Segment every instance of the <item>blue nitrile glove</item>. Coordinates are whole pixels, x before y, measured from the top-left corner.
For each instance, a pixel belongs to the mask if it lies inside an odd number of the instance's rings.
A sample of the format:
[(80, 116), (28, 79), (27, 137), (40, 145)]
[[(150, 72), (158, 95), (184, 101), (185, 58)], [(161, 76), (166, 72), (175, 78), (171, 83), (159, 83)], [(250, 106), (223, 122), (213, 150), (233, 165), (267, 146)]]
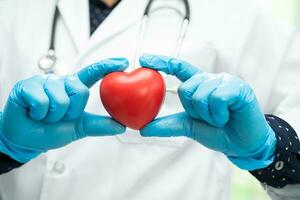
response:
[(128, 59), (120, 58), (115, 59), (108, 59), (91, 65), (83, 69), (78, 73), (69, 77), (59, 77), (54, 75), (44, 76), (35, 76), (26, 80), (22, 80), (15, 85), (10, 94), (3, 112), (0, 115), (0, 151), (5, 154), (18, 161), (24, 163), (39, 155), (39, 154), (48, 150), (58, 148), (66, 145), (76, 140), (89, 136), (102, 136), (119, 134), (125, 132), (125, 127), (108, 117), (94, 115), (83, 111), (89, 98), (89, 88), (105, 75), (111, 72), (125, 70), (128, 66)]
[(191, 138), (211, 149), (222, 152), (236, 165), (242, 169), (251, 170), (265, 167), (271, 164), (274, 158), (274, 154), (276, 147), (276, 141), (275, 134), (266, 121), (253, 91), (243, 80), (228, 74), (214, 74), (202, 72), (195, 67), (183, 61), (161, 56), (145, 55), (140, 58), (140, 65), (161, 71), (175, 76), (183, 82), (179, 88), (178, 93), (182, 104), (186, 112), (175, 114), (157, 119), (141, 130), (141, 135), (146, 136), (168, 137), (173, 136), (186, 136)]

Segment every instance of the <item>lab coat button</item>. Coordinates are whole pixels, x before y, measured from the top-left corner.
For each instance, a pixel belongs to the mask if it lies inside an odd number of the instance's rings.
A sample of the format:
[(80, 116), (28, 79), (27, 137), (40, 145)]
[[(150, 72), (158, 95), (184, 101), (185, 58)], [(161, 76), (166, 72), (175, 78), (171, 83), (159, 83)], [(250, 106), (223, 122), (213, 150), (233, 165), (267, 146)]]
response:
[(55, 162), (54, 166), (53, 167), (53, 171), (59, 174), (62, 174), (66, 169), (66, 167), (64, 163), (60, 162)]
[(284, 165), (284, 162), (283, 161), (279, 161), (275, 163), (275, 169), (279, 171), (283, 169)]

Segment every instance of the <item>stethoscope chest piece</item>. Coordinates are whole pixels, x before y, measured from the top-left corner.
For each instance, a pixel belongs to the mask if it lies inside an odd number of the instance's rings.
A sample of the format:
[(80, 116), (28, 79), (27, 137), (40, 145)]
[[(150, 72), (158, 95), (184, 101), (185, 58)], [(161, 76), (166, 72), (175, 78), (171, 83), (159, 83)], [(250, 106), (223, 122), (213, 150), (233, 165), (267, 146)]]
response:
[(48, 53), (41, 57), (38, 63), (38, 65), (39, 69), (40, 69), (45, 73), (50, 73), (54, 71), (54, 67), (56, 63), (57, 58), (56, 57), (54, 50), (50, 49), (48, 52)]

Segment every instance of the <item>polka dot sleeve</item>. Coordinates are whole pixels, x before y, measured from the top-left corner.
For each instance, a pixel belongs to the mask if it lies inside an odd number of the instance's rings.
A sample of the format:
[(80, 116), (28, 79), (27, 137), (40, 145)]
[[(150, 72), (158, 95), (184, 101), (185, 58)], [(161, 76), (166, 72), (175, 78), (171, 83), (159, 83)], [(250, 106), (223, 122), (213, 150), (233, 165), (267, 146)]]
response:
[(269, 124), (275, 132), (277, 140), (277, 148), (275, 154), (274, 162), (269, 166), (267, 168), (250, 171), (250, 173), (254, 176), (261, 182), (266, 185), (278, 188), (282, 188), (290, 184), (295, 184), (300, 183), (300, 143), (297, 134), (289, 124), (283, 120), (275, 116), (271, 115), (266, 115), (266, 118)]
[(8, 172), (23, 165), (23, 163), (18, 162), (14, 160), (8, 156), (0, 152), (0, 174), (3, 174)]

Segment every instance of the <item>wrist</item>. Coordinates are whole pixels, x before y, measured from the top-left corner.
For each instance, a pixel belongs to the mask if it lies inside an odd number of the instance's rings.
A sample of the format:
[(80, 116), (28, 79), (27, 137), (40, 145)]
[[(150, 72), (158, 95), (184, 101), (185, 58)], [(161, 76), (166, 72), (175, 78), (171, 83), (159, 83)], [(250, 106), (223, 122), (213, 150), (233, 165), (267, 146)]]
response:
[(3, 174), (8, 172), (16, 168), (22, 167), (21, 166), (25, 163), (21, 163), (13, 159), (7, 155), (0, 152), (0, 174)]
[(268, 122), (272, 128), (275, 132), (277, 140), (276, 150), (275, 154), (275, 158), (272, 164), (267, 167), (262, 169), (259, 169), (249, 172), (253, 175), (262, 183), (276, 188), (282, 188), (287, 185), (300, 184), (300, 176), (297, 174), (300, 170), (299, 160), (300, 150), (300, 144), (298, 136), (296, 132), (290, 124), (282, 119), (273, 115), (266, 115)]
[(41, 152), (34, 150), (22, 147), (18, 145), (14, 144), (7, 139), (3, 133), (2, 126), (2, 114), (0, 111), (0, 152), (21, 163), (25, 163), (34, 158), (38, 156)]
[(268, 128), (267, 134), (268, 134), (266, 141), (255, 151), (246, 156), (240, 157), (227, 156), (230, 161), (238, 167), (245, 170), (250, 170), (248, 171), (264, 168), (268, 166), (273, 162), (275, 155), (277, 141), (274, 130), (267, 124)]
[(41, 152), (40, 152), (30, 149), (25, 148), (18, 145), (14, 144), (5, 138), (0, 129), (0, 152), (7, 155), (13, 159), (21, 163), (25, 163), (38, 156)]

